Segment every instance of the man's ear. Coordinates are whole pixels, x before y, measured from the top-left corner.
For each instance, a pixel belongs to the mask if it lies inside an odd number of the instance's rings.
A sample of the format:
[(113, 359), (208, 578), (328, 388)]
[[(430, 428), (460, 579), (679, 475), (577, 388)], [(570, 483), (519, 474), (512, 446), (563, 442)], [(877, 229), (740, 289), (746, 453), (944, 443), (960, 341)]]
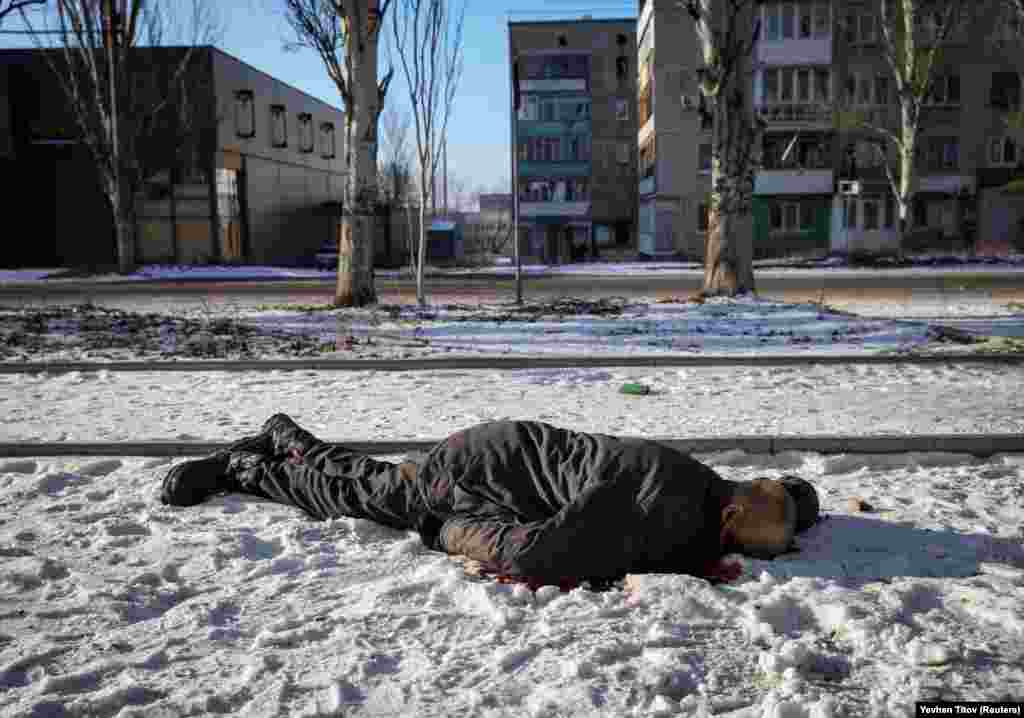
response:
[(723, 547), (729, 546), (733, 541), (734, 537), (734, 526), (744, 512), (744, 507), (734, 503), (730, 503), (722, 509), (721, 514), (720, 545)]
[(730, 503), (721, 510), (721, 523), (723, 528), (730, 525), (732, 523), (740, 516), (741, 516), (744, 510), (743, 506), (734, 503)]

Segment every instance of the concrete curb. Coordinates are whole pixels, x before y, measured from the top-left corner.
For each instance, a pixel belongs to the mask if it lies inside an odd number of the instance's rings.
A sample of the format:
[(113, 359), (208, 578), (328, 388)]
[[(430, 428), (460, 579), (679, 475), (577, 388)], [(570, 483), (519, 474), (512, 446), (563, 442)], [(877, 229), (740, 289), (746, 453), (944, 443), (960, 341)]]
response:
[[(808, 436), (746, 436), (691, 438), (651, 437), (651, 439), (688, 453), (710, 453), (740, 449), (750, 454), (777, 454), (781, 452), (806, 452), (826, 454), (899, 454), (923, 452), (957, 453), (985, 457), (1000, 453), (1024, 453), (1024, 434), (935, 434), (931, 435), (886, 435), (864, 436), (832, 435)], [(120, 442), (0, 442), (0, 457), (135, 456), (175, 457), (204, 455), (226, 447), (228, 442), (206, 441), (141, 441)], [(429, 451), (439, 440), (409, 440), (384, 441), (336, 441), (355, 451), (375, 456)]]
[(401, 371), (492, 369), (496, 370), (581, 368), (636, 367), (802, 366), (815, 364), (826, 365), (865, 364), (1024, 364), (1024, 353), (1005, 352), (986, 354), (939, 354), (921, 355), (899, 354), (802, 354), (714, 356), (687, 355), (616, 356), (572, 355), (536, 356), (477, 356), (409, 359), (319, 359), (138, 361), (87, 362), (83, 361), (23, 362), (0, 362), (0, 374), (89, 372), (108, 371), (116, 372), (271, 371)]

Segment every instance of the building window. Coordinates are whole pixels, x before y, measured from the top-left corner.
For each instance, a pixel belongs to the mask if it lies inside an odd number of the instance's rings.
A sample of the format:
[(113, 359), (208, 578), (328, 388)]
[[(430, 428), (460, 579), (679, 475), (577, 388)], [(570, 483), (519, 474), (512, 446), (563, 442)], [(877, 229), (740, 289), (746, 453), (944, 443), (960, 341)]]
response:
[(240, 90), (235, 93), (235, 124), (237, 136), (241, 138), (252, 138), (255, 134), (255, 106), (253, 92), (248, 90)]
[(788, 67), (779, 69), (780, 77), (780, 89), (779, 98), (781, 102), (791, 102), (793, 98), (793, 86), (794, 70)]
[(313, 130), (312, 115), (308, 113), (299, 113), (298, 118), (299, 146), (299, 151), (303, 153), (312, 153), (314, 150), (314, 135)]
[(654, 177), (656, 170), (656, 135), (652, 134), (649, 139), (640, 149), (640, 172), (641, 178), (645, 178)]
[(927, 204), (923, 199), (915, 198), (913, 202), (913, 226), (919, 228), (924, 228), (928, 226), (928, 208)]
[(568, 43), (567, 42), (567, 37), (563, 34), (557, 35), (557, 45), (560, 47), (566, 47)]
[(805, 2), (798, 6), (799, 21), (798, 22), (798, 37), (803, 39), (812, 37), (813, 27), (813, 6)]
[(877, 201), (865, 199), (863, 203), (864, 224), (862, 229), (869, 230), (875, 230), (879, 229), (879, 209)]
[(619, 56), (616, 60), (616, 75), (619, 85), (621, 86), (627, 81), (628, 75), (628, 58)]
[(797, 85), (797, 102), (809, 102), (811, 91), (810, 87), (811, 83), (811, 74), (809, 69), (800, 69), (796, 71)]
[(629, 104), (627, 100), (619, 98), (615, 100), (616, 116), (618, 120), (629, 120)]
[(958, 75), (946, 75), (934, 78), (931, 88), (925, 100), (926, 104), (939, 105), (960, 105), (960, 79)]
[(287, 138), (286, 109), (284, 105), (270, 105), (271, 125), (271, 136), (272, 146), (276, 148), (282, 148), (287, 147)]
[(769, 69), (764, 72), (763, 101), (767, 104), (778, 102), (779, 96), (779, 71), (776, 69)]
[(814, 78), (815, 82), (815, 97), (818, 102), (829, 102), (831, 97), (830, 92), (830, 70), (823, 68), (819, 68), (815, 70)]
[(819, 0), (815, 3), (814, 26), (814, 33), (816, 37), (823, 37), (831, 34), (830, 0)]
[(800, 228), (807, 230), (812, 228), (814, 224), (814, 207), (812, 203), (807, 201), (800, 202)]
[(617, 160), (619, 164), (629, 164), (630, 160), (630, 146), (628, 142), (620, 142), (616, 145), (617, 155)]
[(325, 159), (334, 159), (336, 155), (335, 136), (335, 129), (333, 123), (325, 122), (320, 125), (321, 156)]
[(959, 139), (954, 137), (931, 137), (926, 139), (924, 147), (924, 170), (931, 171), (955, 170), (959, 168)]
[(1020, 105), (1020, 81), (1017, 72), (995, 72), (992, 76), (992, 82), (990, 94), (990, 105), (1006, 110), (1017, 110)]
[(890, 229), (894, 227), (895, 204), (893, 196), (891, 194), (887, 194), (885, 201), (884, 213), (884, 227)]
[(859, 140), (855, 142), (855, 150), (856, 165), (859, 169), (872, 168), (878, 168), (883, 166), (883, 159), (879, 152), (879, 147), (876, 142), (863, 140)]
[(710, 143), (700, 144), (698, 151), (698, 172), (701, 174), (710, 174), (712, 170), (712, 146)]
[(779, 9), (777, 5), (767, 4), (763, 6), (765, 15), (764, 19), (765, 37), (765, 41), (778, 41), (781, 35), (781, 31)]
[(889, 87), (889, 77), (882, 75), (875, 76), (874, 97), (874, 101), (876, 105), (888, 105), (890, 96)]
[(530, 80), (561, 79), (574, 79), (587, 78), (589, 74), (589, 56), (581, 54), (563, 54), (559, 55), (533, 55), (524, 57), (521, 62), (522, 79)]
[(708, 102), (704, 96), (703, 92), (698, 93), (698, 115), (700, 118), (700, 128), (702, 131), (707, 130), (711, 130), (713, 127), (714, 119), (713, 115), (708, 106)]
[(782, 4), (781, 11), (781, 33), (782, 39), (790, 39), (794, 38), (794, 22), (795, 18), (794, 7), (792, 3), (788, 2)]
[(1002, 137), (990, 139), (989, 148), (989, 164), (992, 166), (1016, 166), (1017, 160), (1016, 143), (1011, 137)]
[(855, 45), (870, 44), (876, 42), (877, 38), (876, 11), (865, 10), (858, 12), (849, 12), (846, 17), (845, 38), (848, 44)]
[(814, 216), (814, 206), (808, 201), (772, 201), (769, 205), (769, 213), (770, 231), (775, 232), (798, 232), (812, 229)]
[(554, 121), (556, 118), (556, 102), (553, 100), (547, 100), (541, 102), (539, 106), (540, 110), (540, 121)]
[(851, 229), (856, 229), (858, 225), (857, 220), (857, 199), (850, 197), (844, 199), (843, 224), (844, 228)]
[(698, 204), (697, 219), (697, 229), (701, 232), (707, 232), (709, 228), (709, 217), (710, 209), (708, 204), (704, 203)]
[(625, 46), (628, 41), (626, 34), (617, 34), (616, 41), (619, 46)]

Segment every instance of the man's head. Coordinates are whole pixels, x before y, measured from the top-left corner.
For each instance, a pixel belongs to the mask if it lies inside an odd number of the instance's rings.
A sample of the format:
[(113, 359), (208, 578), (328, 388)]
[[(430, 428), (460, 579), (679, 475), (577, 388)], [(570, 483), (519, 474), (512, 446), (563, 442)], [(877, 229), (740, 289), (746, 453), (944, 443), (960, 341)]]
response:
[(786, 476), (779, 480), (763, 478), (735, 485), (733, 493), (721, 510), (721, 547), (761, 558), (768, 558), (789, 551), (795, 532), (804, 530), (817, 520), (818, 510), (817, 494), (809, 482), (794, 476)]

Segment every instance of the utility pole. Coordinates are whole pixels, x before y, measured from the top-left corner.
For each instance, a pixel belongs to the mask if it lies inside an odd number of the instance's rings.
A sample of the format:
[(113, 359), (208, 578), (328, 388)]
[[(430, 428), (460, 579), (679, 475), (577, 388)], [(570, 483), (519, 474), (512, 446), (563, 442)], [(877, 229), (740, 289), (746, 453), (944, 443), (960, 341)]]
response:
[(509, 47), (512, 60), (512, 91), (513, 95), (511, 125), (512, 123), (512, 149), (511, 153), (512, 167), (512, 181), (513, 229), (512, 233), (515, 264), (516, 298), (516, 305), (522, 305), (522, 282), (520, 248), (519, 227), (518, 167), (518, 113), (520, 105), (520, 85), (518, 55), (513, 53), (511, 34), (511, 27), (509, 27)]

